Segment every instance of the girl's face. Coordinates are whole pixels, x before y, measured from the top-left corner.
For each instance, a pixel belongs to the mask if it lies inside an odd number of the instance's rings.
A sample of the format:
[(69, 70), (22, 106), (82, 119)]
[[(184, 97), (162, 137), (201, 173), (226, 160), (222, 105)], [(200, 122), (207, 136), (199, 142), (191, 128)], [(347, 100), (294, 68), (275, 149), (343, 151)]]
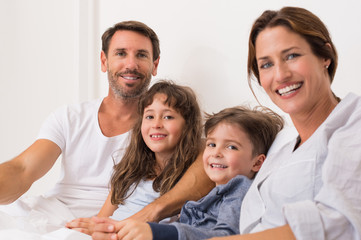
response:
[(216, 185), (225, 184), (231, 179), (237, 175), (243, 175), (253, 179), (255, 173), (259, 170), (265, 158), (263, 154), (257, 156), (253, 156), (253, 146), (247, 134), (234, 124), (224, 123), (221, 122), (207, 135), (206, 147), (203, 154), (203, 162), (205, 171), (212, 181), (216, 182)]
[(177, 144), (179, 143), (182, 132), (185, 125), (185, 120), (180, 113), (175, 110), (164, 103), (167, 98), (165, 94), (160, 93), (155, 95), (152, 103), (144, 109), (144, 111), (141, 129), (142, 136), (146, 144), (155, 154), (158, 164), (164, 163), (173, 153)]
[(310, 46), (304, 38), (282, 26), (267, 28), (260, 32), (256, 40), (256, 55), (261, 84), (273, 102), (285, 112), (291, 115), (310, 113), (326, 101), (333, 98), (331, 91), (329, 77), (326, 66), (330, 65), (330, 59), (322, 59), (313, 54)]

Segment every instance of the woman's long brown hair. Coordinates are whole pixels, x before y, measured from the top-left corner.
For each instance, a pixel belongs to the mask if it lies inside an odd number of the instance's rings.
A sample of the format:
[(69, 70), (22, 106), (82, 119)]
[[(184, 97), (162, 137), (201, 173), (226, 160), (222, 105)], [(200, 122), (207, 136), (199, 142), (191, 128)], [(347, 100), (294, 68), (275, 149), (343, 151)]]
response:
[[(201, 113), (195, 94), (190, 88), (174, 84), (174, 82), (162, 80), (153, 85), (141, 98), (139, 103), (138, 110), (139, 118), (132, 131), (130, 143), (120, 163), (114, 166), (114, 171), (111, 180), (111, 187), (112, 193), (111, 200), (112, 204), (124, 204), (126, 199), (132, 194), (141, 180), (146, 179), (153, 179), (153, 189), (162, 195), (170, 190), (177, 182), (182, 177), (184, 173), (197, 157), (201, 149), (202, 120)], [(160, 93), (167, 96), (165, 103), (166, 104), (181, 114), (185, 121), (185, 125), (179, 143), (177, 144), (173, 154), (166, 164), (161, 173), (157, 175), (155, 170), (156, 162), (154, 153), (149, 149), (142, 138), (141, 129), (144, 109), (152, 103), (155, 95)]]

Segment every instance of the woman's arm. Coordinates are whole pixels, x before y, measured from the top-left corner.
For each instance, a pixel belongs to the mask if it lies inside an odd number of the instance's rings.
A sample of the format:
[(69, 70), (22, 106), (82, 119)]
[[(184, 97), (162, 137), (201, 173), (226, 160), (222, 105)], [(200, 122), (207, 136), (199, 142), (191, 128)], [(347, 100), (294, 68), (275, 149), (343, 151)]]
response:
[(242, 235), (236, 235), (224, 237), (220, 237), (212, 238), (212, 240), (263, 240), (261, 239), (268, 240), (281, 240), (279, 239), (286, 240), (296, 240), (296, 239), (289, 225), (283, 225), (285, 226), (278, 227), (255, 233)]

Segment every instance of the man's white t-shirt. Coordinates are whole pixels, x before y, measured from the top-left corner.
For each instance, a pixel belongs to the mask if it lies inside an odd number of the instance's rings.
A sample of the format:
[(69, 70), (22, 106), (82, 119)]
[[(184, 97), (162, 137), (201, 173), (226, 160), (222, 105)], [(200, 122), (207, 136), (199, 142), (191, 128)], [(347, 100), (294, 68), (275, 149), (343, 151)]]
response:
[(113, 170), (113, 166), (120, 160), (123, 153), (129, 142), (129, 132), (113, 137), (107, 137), (103, 135), (99, 126), (98, 116), (98, 112), (103, 99), (99, 99), (77, 104), (62, 107), (51, 114), (44, 123), (38, 135), (38, 139), (48, 139), (55, 143), (61, 148), (62, 152), (61, 174), (59, 180), (53, 189), (44, 196), (47, 197), (54, 197), (68, 206), (68, 207), (75, 217), (89, 217), (97, 214), (107, 197), (110, 187), (109, 182)]

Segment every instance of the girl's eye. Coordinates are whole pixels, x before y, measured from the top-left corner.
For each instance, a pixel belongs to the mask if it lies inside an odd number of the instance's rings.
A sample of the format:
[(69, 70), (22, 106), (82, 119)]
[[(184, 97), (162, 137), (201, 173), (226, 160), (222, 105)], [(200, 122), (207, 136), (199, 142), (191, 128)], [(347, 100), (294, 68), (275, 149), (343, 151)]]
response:
[(260, 65), (260, 69), (266, 69), (271, 67), (272, 65), (273, 67), (273, 64), (269, 62), (265, 62), (267, 63), (264, 63)]
[(213, 143), (207, 143), (207, 146), (210, 147), (215, 147), (217, 145)]
[(165, 116), (164, 119), (171, 120), (169, 119), (174, 119), (174, 117), (172, 116)]
[(234, 150), (238, 150), (238, 148), (237, 147), (233, 145), (229, 145), (227, 148)]
[(144, 117), (146, 118), (144, 119), (153, 119), (154, 117), (150, 115), (148, 115)]

